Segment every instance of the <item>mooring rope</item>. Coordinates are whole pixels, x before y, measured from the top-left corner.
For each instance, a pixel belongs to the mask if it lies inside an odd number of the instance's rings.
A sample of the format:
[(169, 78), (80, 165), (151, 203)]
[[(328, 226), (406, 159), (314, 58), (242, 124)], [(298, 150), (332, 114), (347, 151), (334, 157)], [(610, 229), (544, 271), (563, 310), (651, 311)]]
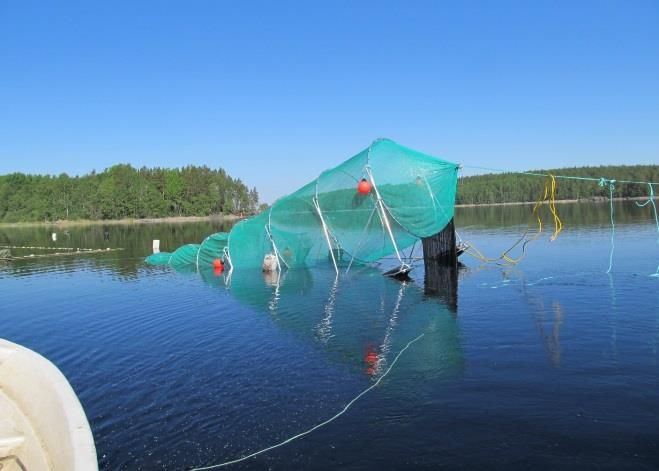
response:
[(203, 467), (193, 468), (190, 471), (201, 471), (214, 469), (238, 463), (280, 447), (300, 438), (334, 421), (346, 412), (356, 401), (379, 385), (382, 380), (387, 376), (403, 353), (413, 344), (425, 336), (425, 332), (421, 334), (407, 343), (398, 353), (387, 370), (370, 386), (361, 392), (345, 405), (343, 409), (330, 418), (318, 424), (303, 432), (297, 434), (281, 442), (250, 454), (236, 459), (213, 465)]
[[(616, 184), (644, 184), (649, 186), (648, 200), (641, 204), (636, 202), (637, 206), (643, 207), (651, 203), (658, 233), (659, 235), (659, 219), (655, 202), (654, 185), (659, 185), (657, 182), (618, 180), (603, 177), (597, 178), (547, 174), (536, 172), (511, 171), (503, 169), (465, 165), (463, 167), (493, 172), (510, 173), (551, 178), (551, 197), (549, 201), (550, 211), (554, 219), (554, 233), (550, 239), (554, 241), (562, 229), (562, 224), (556, 211), (555, 198), (556, 179), (575, 180), (597, 182), (600, 187), (609, 186), (609, 203), (611, 230), (611, 246), (607, 274), (611, 273), (613, 266), (613, 260), (615, 249), (615, 224), (614, 193)], [(541, 221), (538, 221), (539, 229), (537, 234), (528, 240), (524, 241), (530, 229), (530, 225), (520, 239), (497, 258), (488, 258), (472, 244), (468, 244), (467, 253), (484, 263), (498, 262), (503, 260), (505, 263), (513, 265), (519, 263), (524, 256), (526, 244), (536, 239), (542, 229)], [(522, 254), (518, 259), (511, 259), (507, 254), (523, 241)], [(656, 272), (649, 276), (659, 277), (659, 265)], [(535, 212), (542, 199), (535, 204), (533, 214)], [(547, 184), (545, 184), (545, 200), (547, 196)]]
[(606, 272), (607, 274), (611, 273), (613, 266), (613, 257), (615, 249), (615, 227), (614, 212), (613, 195), (615, 190), (615, 186), (616, 180), (608, 180), (604, 178), (601, 178), (598, 184), (601, 187), (605, 187), (608, 182), (609, 190), (610, 216), (611, 228), (611, 245), (609, 261), (609, 266)]
[[(469, 168), (479, 170), (483, 170), (493, 172), (522, 174), (520, 175), (538, 176), (547, 177), (551, 175), (537, 172), (533, 172), (515, 171), (497, 168), (475, 166), (463, 165), (464, 168)], [(583, 177), (564, 175), (554, 175), (554, 177), (558, 179), (577, 180), (584, 181), (601, 182), (602, 180), (609, 181), (617, 181), (613, 179), (589, 177)], [(636, 181), (618, 180), (617, 183), (622, 184), (640, 184), (659, 185), (659, 182)]]
[[(543, 228), (542, 220), (539, 211), (543, 203), (547, 202), (554, 222), (554, 230), (550, 239), (552, 242), (556, 240), (563, 228), (563, 224), (557, 212), (555, 204), (556, 196), (556, 180), (554, 175), (549, 175), (546, 180), (542, 194), (540, 195), (533, 208), (530, 219), (524, 232), (512, 246), (503, 252), (496, 258), (491, 258), (487, 257), (476, 247), (470, 241), (463, 241), (467, 246), (466, 253), (485, 263), (499, 262), (503, 260), (503, 264), (516, 265), (526, 256), (526, 246), (531, 242), (537, 239), (542, 232)], [(522, 253), (516, 258), (509, 257), (510, 252), (521, 244)], [(537, 232), (527, 240), (527, 236), (532, 229), (534, 219), (537, 225)]]
[[(657, 244), (659, 244), (659, 218), (657, 212), (657, 208), (654, 200), (655, 198), (653, 184), (648, 183), (649, 191), (648, 200), (644, 203), (640, 205), (637, 201), (636, 204), (639, 207), (643, 207), (651, 203), (653, 209), (653, 213), (657, 230), (658, 237), (657, 238)], [(659, 264), (656, 271), (656, 272), (649, 276), (659, 277)]]
[(98, 249), (83, 248), (63, 247), (59, 247), (27, 246), (20, 246), (4, 245), (0, 245), (0, 248), (13, 249), (22, 249), (45, 250), (59, 250), (82, 251), (87, 251), (96, 250)]
[(37, 254), (33, 254), (18, 256), (11, 256), (2, 260), (6, 261), (21, 260), (28, 260), (44, 258), (55, 257), (69, 256), (84, 255), (88, 255), (118, 251), (125, 250), (122, 248), (107, 248), (105, 249), (88, 249), (77, 251), (57, 252), (51, 253)]

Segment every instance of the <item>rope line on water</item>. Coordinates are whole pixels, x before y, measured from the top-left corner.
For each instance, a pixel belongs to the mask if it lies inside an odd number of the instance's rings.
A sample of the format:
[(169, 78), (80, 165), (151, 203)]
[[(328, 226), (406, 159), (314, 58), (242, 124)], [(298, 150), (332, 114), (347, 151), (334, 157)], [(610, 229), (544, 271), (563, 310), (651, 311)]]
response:
[[(614, 194), (616, 184), (639, 184), (648, 185), (649, 189), (648, 199), (642, 204), (636, 202), (637, 207), (643, 207), (651, 203), (658, 235), (659, 233), (659, 218), (655, 201), (654, 185), (659, 185), (658, 182), (619, 180), (602, 177), (598, 178), (547, 174), (535, 172), (511, 171), (497, 168), (464, 165), (463, 167), (488, 171), (492, 172), (513, 173), (522, 175), (539, 176), (551, 179), (551, 196), (548, 201), (551, 214), (554, 219), (554, 233), (549, 240), (554, 241), (562, 229), (562, 224), (556, 210), (555, 199), (556, 179), (562, 179), (596, 182), (601, 187), (609, 186), (609, 201), (611, 232), (611, 246), (609, 258), (609, 266), (606, 272), (608, 274), (612, 272), (615, 247), (615, 223)], [(530, 229), (530, 225), (521, 237), (511, 247), (496, 258), (488, 258), (472, 244), (465, 241), (469, 247), (465, 252), (484, 263), (498, 262), (503, 260), (505, 264), (515, 265), (520, 262), (525, 255), (526, 245), (537, 238), (542, 230), (542, 222), (536, 213), (538, 206), (547, 199), (547, 180), (545, 186), (545, 195), (534, 206), (533, 213), (538, 219), (538, 232), (528, 240), (524, 240)], [(508, 256), (509, 252), (519, 245), (523, 240), (522, 253), (517, 259), (513, 259)], [(659, 265), (656, 272), (649, 276), (659, 277)], [(659, 245), (659, 235), (656, 241)]]
[[(543, 229), (542, 219), (539, 210), (545, 202), (548, 203), (550, 213), (552, 216), (554, 224), (554, 230), (550, 238), (551, 242), (555, 241), (562, 230), (563, 225), (556, 209), (555, 201), (556, 197), (556, 180), (553, 175), (549, 175), (545, 181), (543, 192), (534, 205), (529, 222), (526, 229), (519, 239), (509, 248), (503, 252), (496, 258), (491, 258), (487, 257), (476, 247), (470, 241), (464, 241), (468, 248), (465, 252), (484, 263), (490, 263), (502, 261), (506, 264), (513, 265), (520, 263), (526, 254), (526, 246), (539, 237)], [(516, 258), (512, 258), (509, 254), (514, 249), (522, 243), (522, 253)], [(537, 232), (527, 240), (527, 236), (531, 230), (534, 220), (537, 225)]]
[[(551, 175), (537, 172), (533, 172), (515, 171), (497, 168), (474, 166), (464, 165), (461, 167), (493, 172), (506, 173), (514, 173), (524, 175), (548, 177)], [(576, 180), (598, 182), (604, 181), (608, 182), (612, 181), (616, 183), (615, 179), (588, 177), (583, 177), (563, 175), (553, 175), (555, 178), (560, 179)], [(622, 184), (638, 184), (659, 185), (659, 182), (635, 181), (621, 180), (617, 180), (617, 183)]]
[(330, 423), (338, 418), (346, 412), (356, 401), (379, 385), (382, 380), (387, 376), (403, 353), (413, 344), (423, 337), (426, 333), (422, 333), (407, 343), (398, 353), (387, 370), (370, 386), (361, 392), (345, 405), (343, 409), (330, 418), (320, 423), (305, 431), (295, 435), (281, 442), (252, 453), (243, 457), (217, 464), (201, 467), (191, 469), (190, 471), (201, 471), (214, 469), (238, 463), (280, 447), (300, 438)]
[[(657, 240), (658, 245), (659, 243), (659, 218), (657, 212), (657, 208), (654, 200), (655, 198), (653, 186), (652, 184), (648, 184), (649, 188), (648, 200), (644, 204), (635, 203), (639, 207), (643, 207), (651, 203), (652, 208), (658, 235)], [(656, 271), (656, 272), (649, 276), (659, 277), (659, 264)]]
[(0, 245), (0, 248), (11, 249), (22, 249), (45, 250), (58, 250), (81, 251), (89, 251), (96, 250), (98, 249), (83, 248), (63, 247), (59, 247), (27, 246), (22, 246), (4, 245)]
[(615, 249), (615, 227), (614, 212), (613, 195), (615, 190), (615, 186), (616, 180), (607, 180), (603, 178), (599, 181), (598, 185), (602, 187), (606, 185), (608, 181), (609, 191), (610, 214), (611, 230), (611, 247), (609, 261), (609, 266), (607, 272), (607, 274), (611, 273), (613, 266), (613, 257)]
[(40, 254), (34, 254), (15, 256), (10, 256), (7, 258), (0, 259), (3, 261), (30, 260), (43, 258), (58, 257), (68, 256), (87, 255), (106, 253), (124, 250), (123, 248), (108, 248), (104, 249), (88, 249), (77, 251), (55, 252), (46, 253)]

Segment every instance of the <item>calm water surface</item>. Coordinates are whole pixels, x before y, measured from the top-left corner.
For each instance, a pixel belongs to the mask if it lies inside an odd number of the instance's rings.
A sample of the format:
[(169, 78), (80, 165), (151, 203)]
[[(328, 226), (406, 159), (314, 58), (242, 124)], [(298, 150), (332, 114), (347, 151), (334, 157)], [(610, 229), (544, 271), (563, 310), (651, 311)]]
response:
[[(208, 271), (185, 273), (143, 264), (153, 239), (160, 239), (163, 250), (199, 240), (222, 228), (220, 224), (108, 226), (110, 241), (104, 240), (103, 226), (75, 227), (52, 243), (49, 228), (0, 229), (0, 246), (121, 247), (123, 251), (95, 255), (46, 258), (0, 264), (0, 336), (40, 352), (59, 366), (78, 394), (93, 428), (101, 469), (183, 469), (226, 461), (271, 445), (327, 419), (378, 378), (405, 344), (424, 331), (425, 336), (406, 351), (387, 378), (338, 420), (294, 443), (229, 468), (238, 469), (319, 469), (556, 468), (656, 469), (659, 465), (659, 277), (650, 277), (659, 263), (657, 232), (648, 209), (621, 202), (618, 206), (613, 272), (609, 276), (610, 231), (607, 205), (560, 205), (565, 228), (558, 240), (550, 244), (547, 231), (529, 247), (527, 258), (517, 267), (481, 266), (477, 260), (463, 257), (456, 308), (445, 295), (429, 296), (424, 289), (423, 266), (413, 271), (413, 282), (402, 283), (381, 277), (382, 267), (362, 267), (336, 279), (330, 266), (286, 272), (279, 281), (258, 272), (237, 270), (229, 277)], [(524, 231), (529, 206), (460, 209), (456, 218), (460, 234), (490, 255), (502, 252)], [(16, 255), (42, 252), (14, 249)]]

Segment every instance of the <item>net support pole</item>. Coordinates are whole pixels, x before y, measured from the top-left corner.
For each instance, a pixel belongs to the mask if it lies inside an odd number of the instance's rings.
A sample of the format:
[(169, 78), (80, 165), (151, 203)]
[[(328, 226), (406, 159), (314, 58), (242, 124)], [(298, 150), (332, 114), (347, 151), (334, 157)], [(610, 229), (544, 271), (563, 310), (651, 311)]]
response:
[(422, 238), (423, 252), (424, 263), (430, 262), (451, 267), (457, 267), (456, 237), (454, 221), (452, 218), (447, 225), (440, 232), (428, 237)]
[(233, 264), (231, 260), (230, 253), (228, 246), (226, 247), (224, 247), (223, 252), (224, 255), (229, 264), (230, 270), (233, 270)]
[(446, 303), (449, 311), (453, 313), (457, 313), (458, 291), (458, 269), (456, 245), (456, 234), (453, 218), (444, 229), (436, 234), (422, 239), (424, 266), (424, 291), (427, 296), (437, 297)]
[(337, 274), (339, 273), (337, 264), (332, 245), (330, 239), (328, 228), (325, 222), (320, 208), (316, 197), (313, 198), (313, 203), (320, 219), (323, 231), (328, 247), (329, 251), (335, 270)]
[(410, 268), (403, 260), (401, 256), (390, 225), (383, 202), (376, 185), (373, 175), (369, 166), (368, 165), (365, 169), (369, 177), (372, 186), (376, 196), (376, 204), (380, 218), (387, 231), (390, 238), (398, 259), (401, 264), (401, 269), (405, 268), (406, 269)]
[(288, 266), (281, 256), (278, 250), (270, 229), (270, 225), (269, 224), (264, 227), (271, 243), (273, 250), (275, 256), (277, 261), (277, 269), (280, 273), (281, 271), (281, 262), (284, 262), (285, 265), (288, 269)]
[(211, 236), (209, 236), (205, 238), (199, 246), (197, 251), (196, 258), (196, 268), (198, 272), (199, 270), (199, 257), (200, 251), (204, 244), (210, 237)]

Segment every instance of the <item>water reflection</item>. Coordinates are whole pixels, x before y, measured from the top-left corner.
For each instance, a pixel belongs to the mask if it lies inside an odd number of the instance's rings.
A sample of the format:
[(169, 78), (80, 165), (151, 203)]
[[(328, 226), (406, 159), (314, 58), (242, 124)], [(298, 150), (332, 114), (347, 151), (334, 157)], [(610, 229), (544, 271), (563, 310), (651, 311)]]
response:
[[(151, 253), (153, 239), (160, 239), (162, 248), (174, 248), (189, 240), (200, 240), (210, 233), (229, 229), (234, 221), (220, 220), (211, 220), (193, 223), (85, 225), (70, 226), (66, 230), (57, 226), (0, 226), (0, 246), (10, 247), (12, 256), (40, 255), (73, 248), (99, 249), (112, 248), (122, 248), (120, 252), (96, 255), (77, 254), (64, 257), (47, 257), (31, 260), (16, 260), (8, 262), (0, 262), (0, 275), (25, 276), (48, 272), (69, 272), (84, 267), (92, 271), (109, 271), (119, 279), (137, 279), (144, 268), (142, 261), (145, 255)], [(51, 236), (53, 232), (60, 234), (54, 241)]]
[(544, 305), (534, 311), (534, 317), (535, 325), (548, 356), (550, 363), (554, 366), (560, 366), (561, 358), (560, 331), (564, 316), (564, 311), (559, 301), (555, 299), (552, 304), (551, 312), (554, 318), (548, 321), (547, 316), (549, 310), (545, 309)]
[(337, 277), (331, 267), (317, 267), (313, 270), (297, 269), (276, 273), (263, 273), (259, 270), (237, 270), (219, 275), (212, 270), (201, 270), (199, 274), (206, 283), (218, 289), (228, 290), (233, 298), (245, 306), (268, 315), (273, 323), (323, 350), (332, 361), (340, 362), (374, 377), (385, 370), (392, 357), (409, 339), (423, 331), (428, 331), (423, 344), (423, 355), (414, 362), (418, 371), (441, 371), (457, 374), (462, 370), (464, 362), (455, 312), (443, 299), (427, 297), (423, 289), (411, 281), (397, 281), (383, 276), (379, 270), (366, 267), (353, 277)]
[(458, 299), (458, 287), (459, 271), (465, 269), (465, 266), (459, 263), (455, 266), (448, 266), (438, 263), (429, 262), (424, 264), (424, 291), (427, 297), (436, 297), (443, 302), (452, 313), (457, 313)]
[[(306, 439), (248, 464), (245, 468), (400, 469), (410, 466), (409, 456), (420, 457), (416, 467), (520, 467), (520, 461), (501, 448), (529, 450), (523, 466), (558, 468), (576, 454), (595, 466), (650, 468), (656, 460), (659, 318), (657, 279), (646, 276), (659, 257), (653, 221), (630, 207), (635, 224), (621, 225), (616, 238), (616, 272), (605, 276), (609, 247), (608, 214), (602, 211), (602, 227), (581, 229), (578, 211), (559, 207), (567, 229), (555, 244), (539, 241), (517, 269), (484, 266), (465, 258), (470, 269), (429, 273), (419, 267), (412, 272), (413, 281), (400, 283), (381, 276), (381, 270), (358, 266), (337, 279), (331, 266), (266, 275), (260, 272), (190, 271), (188, 275), (142, 264), (154, 238), (160, 240), (163, 251), (196, 241), (221, 228), (211, 224), (110, 226), (109, 242), (101, 226), (75, 227), (52, 242), (49, 228), (0, 228), (3, 244), (78, 246), (90, 248), (125, 247), (120, 253), (0, 263), (0, 311), (2, 336), (23, 343), (51, 358), (69, 377), (91, 419), (102, 469), (178, 469), (240, 455), (293, 435), (335, 414), (348, 400), (376, 380), (406, 343), (423, 332), (427, 334), (404, 353), (382, 386), (337, 423)], [(478, 244), (492, 254), (507, 244), (520, 227), (469, 228)], [(478, 214), (462, 221), (486, 224), (488, 219)], [(491, 208), (493, 221), (501, 208)], [(517, 224), (514, 214), (503, 219)]]

